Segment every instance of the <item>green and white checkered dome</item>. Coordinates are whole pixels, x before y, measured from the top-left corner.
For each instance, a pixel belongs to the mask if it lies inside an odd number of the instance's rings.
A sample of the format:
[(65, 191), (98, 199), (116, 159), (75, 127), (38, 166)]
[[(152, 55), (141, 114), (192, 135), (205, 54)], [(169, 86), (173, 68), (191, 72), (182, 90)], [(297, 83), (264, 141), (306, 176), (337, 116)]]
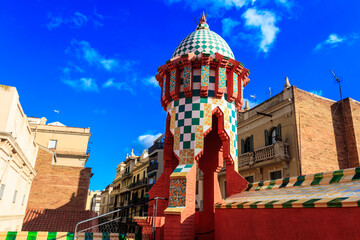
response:
[(197, 28), (197, 30), (187, 36), (178, 46), (174, 52), (172, 58), (178, 57), (192, 52), (197, 56), (199, 56), (203, 53), (210, 53), (211, 56), (217, 53), (230, 58), (235, 59), (234, 55), (232, 51), (229, 46), (223, 38), (216, 33), (210, 30), (206, 23), (200, 23)]

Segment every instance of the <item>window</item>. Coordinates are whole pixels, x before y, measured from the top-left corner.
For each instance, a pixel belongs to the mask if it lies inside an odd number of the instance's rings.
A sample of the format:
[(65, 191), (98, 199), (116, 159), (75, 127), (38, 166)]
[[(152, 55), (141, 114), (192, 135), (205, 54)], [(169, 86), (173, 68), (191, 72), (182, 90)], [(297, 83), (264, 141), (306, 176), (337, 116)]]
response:
[(226, 181), (224, 181), (224, 198), (228, 197), (227, 196), (226, 185)]
[(271, 130), (270, 139), (270, 143), (273, 144), (275, 143), (277, 139), (276, 128), (274, 128)]
[(276, 125), (278, 126), (272, 128), (269, 133), (267, 129), (263, 132), (265, 132), (265, 146), (271, 145), (275, 143), (277, 141), (281, 141), (282, 137), (281, 136), (281, 124)]
[(26, 197), (24, 193), (22, 201), (22, 205), (24, 205), (25, 201), (25, 197)]
[(140, 174), (138, 174), (137, 177), (137, 181), (138, 183), (139, 179)]
[(56, 149), (57, 145), (57, 140), (49, 140), (49, 143), (48, 148), (51, 149)]
[(15, 190), (13, 197), (13, 203), (15, 203), (16, 202), (17, 190)]
[(1, 184), (0, 189), (0, 200), (1, 200), (5, 189), (5, 185), (3, 184)]
[(254, 181), (254, 176), (249, 176), (245, 177), (245, 179), (246, 180), (250, 183), (253, 183)]
[(251, 136), (245, 139), (246, 140), (242, 139), (241, 140), (241, 150), (242, 154), (249, 152), (252, 152), (253, 150), (253, 135), (251, 135)]
[(270, 172), (270, 180), (274, 180), (283, 178), (282, 177), (282, 173), (281, 170), (277, 170), (279, 171)]

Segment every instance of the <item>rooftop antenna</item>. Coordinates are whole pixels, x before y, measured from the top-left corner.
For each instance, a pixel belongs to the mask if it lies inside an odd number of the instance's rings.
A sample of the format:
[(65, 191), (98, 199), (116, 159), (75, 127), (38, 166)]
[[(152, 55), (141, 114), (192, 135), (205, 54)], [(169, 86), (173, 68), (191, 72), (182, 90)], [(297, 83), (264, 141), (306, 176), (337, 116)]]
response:
[(194, 20), (196, 24), (197, 26), (198, 24), (195, 17), (193, 15)]
[(342, 98), (341, 85), (341, 81), (335, 74), (333, 70), (331, 70), (331, 72), (333, 75), (336, 81), (338, 82), (339, 86), (340, 96), (342, 102)]
[(269, 96), (271, 99), (271, 87), (268, 87), (268, 92), (269, 90), (268, 94), (269, 92)]
[(256, 94), (251, 95), (249, 96), (254, 99), (255, 104), (256, 106)]

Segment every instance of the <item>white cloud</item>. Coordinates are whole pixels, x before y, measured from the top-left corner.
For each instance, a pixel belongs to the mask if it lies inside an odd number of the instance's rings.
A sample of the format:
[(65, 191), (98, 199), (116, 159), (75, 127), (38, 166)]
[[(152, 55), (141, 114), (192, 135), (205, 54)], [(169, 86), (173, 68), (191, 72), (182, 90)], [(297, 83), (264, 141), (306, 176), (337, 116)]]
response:
[(241, 22), (232, 19), (230, 18), (226, 18), (222, 20), (222, 34), (225, 36), (231, 37), (233, 34), (234, 28), (241, 24), (239, 23)]
[(119, 63), (117, 59), (114, 59), (106, 58), (98, 52), (98, 51), (91, 47), (90, 43), (86, 41), (80, 41), (73, 39), (71, 42), (71, 46), (72, 46), (78, 58), (84, 59), (86, 61), (91, 65), (94, 65), (99, 66), (103, 68), (108, 71), (111, 71), (115, 69), (119, 66)]
[(118, 61), (113, 59), (104, 59), (100, 61), (100, 62), (106, 70), (110, 71), (111, 70), (114, 68), (116, 68), (118, 65)]
[(78, 91), (93, 91), (97, 92), (99, 90), (95, 79), (89, 78), (81, 78), (78, 80), (74, 80), (64, 79), (63, 82), (64, 83), (67, 85), (68, 85)]
[(347, 37), (343, 36), (344, 37), (341, 37), (334, 33), (331, 33), (326, 40), (316, 45), (317, 46), (313, 49), (316, 51), (317, 51), (327, 46), (328, 47), (335, 47), (339, 44), (347, 40)]
[[(209, 13), (210, 12), (215, 12), (215, 10), (218, 10), (222, 8), (229, 9), (234, 8), (232, 7), (239, 8), (240, 8), (249, 3), (254, 2), (250, 0), (206, 0), (208, 1), (200, 0), (165, 0), (166, 3), (170, 4), (182, 2), (186, 7), (190, 7), (194, 10), (201, 9), (210, 9)], [(219, 15), (222, 12), (218, 12)]]
[(125, 82), (118, 82), (114, 81), (114, 78), (111, 78), (102, 85), (102, 88), (114, 88), (118, 90), (124, 90), (129, 92), (133, 94), (135, 94), (135, 93), (132, 87), (131, 87)]
[(268, 52), (271, 45), (272, 45), (276, 38), (276, 36), (280, 30), (277, 26), (275, 26), (276, 20), (277, 22), (276, 16), (273, 12), (262, 10), (258, 10), (254, 8), (249, 8), (242, 16), (245, 20), (245, 26), (247, 26), (251, 28), (256, 28), (260, 30), (259, 34), (257, 34), (257, 38), (261, 39), (259, 46), (260, 50), (264, 52)]
[(59, 27), (64, 24), (66, 24), (73, 28), (80, 28), (85, 25), (88, 21), (88, 20), (87, 16), (79, 12), (75, 12), (72, 16), (64, 17), (60, 16), (56, 16), (50, 13), (49, 12), (48, 17), (50, 20), (48, 24), (47, 23), (47, 28), (50, 30)]
[(311, 91), (310, 92), (310, 93), (320, 96), (324, 95), (323, 94), (322, 90), (313, 90)]
[(163, 134), (159, 133), (158, 134), (152, 135), (153, 134), (148, 134), (142, 135), (138, 137), (138, 141), (144, 148), (148, 148), (153, 145), (154, 140), (161, 136)]
[(155, 77), (156, 76), (150, 76), (152, 77), (145, 78), (143, 79), (145, 84), (153, 86), (158, 87), (159, 85)]

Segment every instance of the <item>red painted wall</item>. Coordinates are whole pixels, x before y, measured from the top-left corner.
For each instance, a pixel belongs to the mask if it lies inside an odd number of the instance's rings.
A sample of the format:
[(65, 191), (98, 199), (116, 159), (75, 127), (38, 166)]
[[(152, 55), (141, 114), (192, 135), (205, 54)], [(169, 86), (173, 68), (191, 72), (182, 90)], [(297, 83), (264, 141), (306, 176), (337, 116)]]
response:
[(360, 208), (350, 208), (302, 208), (280, 209), (216, 209), (215, 214), (215, 239), (288, 239), (340, 239), (344, 240), (349, 239), (360, 239), (360, 232), (359, 228), (360, 222)]

